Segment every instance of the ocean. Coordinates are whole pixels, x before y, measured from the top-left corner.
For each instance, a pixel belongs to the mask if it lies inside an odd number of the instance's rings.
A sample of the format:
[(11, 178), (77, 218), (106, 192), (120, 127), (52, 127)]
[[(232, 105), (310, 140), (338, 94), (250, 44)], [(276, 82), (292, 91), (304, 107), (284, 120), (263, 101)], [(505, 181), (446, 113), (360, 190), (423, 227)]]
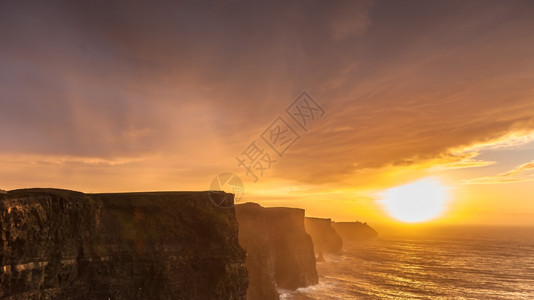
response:
[(490, 227), (443, 227), (421, 232), (415, 232), (400, 234), (390, 234), (379, 231), (381, 235), (379, 239), (345, 247), (342, 255), (325, 255), (325, 262), (317, 262), (320, 284), (292, 291), (281, 291), (281, 299), (485, 299), (534, 299), (534, 228)]

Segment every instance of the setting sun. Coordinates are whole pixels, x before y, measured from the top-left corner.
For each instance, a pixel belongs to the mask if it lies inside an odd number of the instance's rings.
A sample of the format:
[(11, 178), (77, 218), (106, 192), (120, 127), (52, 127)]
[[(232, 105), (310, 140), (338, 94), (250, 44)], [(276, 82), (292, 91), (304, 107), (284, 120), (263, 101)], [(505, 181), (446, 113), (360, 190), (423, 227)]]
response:
[(389, 189), (385, 192), (381, 202), (389, 214), (397, 220), (409, 223), (416, 223), (430, 220), (439, 216), (444, 210), (446, 202), (448, 198), (448, 188), (435, 178), (426, 178), (421, 180), (397, 187)]
[(235, 299), (240, 300), (359, 299), (534, 299), (534, 19), (534, 0), (397, 1), (393, 0), (201, 1), (0, 1), (0, 299)]

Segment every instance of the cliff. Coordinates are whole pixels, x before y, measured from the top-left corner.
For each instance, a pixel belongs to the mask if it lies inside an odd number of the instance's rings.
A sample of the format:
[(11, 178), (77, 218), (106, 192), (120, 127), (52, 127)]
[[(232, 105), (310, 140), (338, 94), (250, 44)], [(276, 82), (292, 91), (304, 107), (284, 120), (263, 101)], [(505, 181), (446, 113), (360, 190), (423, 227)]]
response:
[(378, 237), (378, 232), (365, 223), (359, 222), (332, 222), (332, 226), (336, 231), (342, 238), (344, 243), (349, 242), (359, 242), (367, 240), (374, 239)]
[(247, 292), (247, 299), (252, 300), (258, 299), (266, 300), (279, 298), (277, 288), (289, 289), (293, 290), (300, 287), (304, 287), (318, 283), (318, 278), (312, 241), (310, 236), (305, 232), (304, 223), (304, 210), (295, 208), (264, 208), (254, 203), (236, 204), (236, 215), (239, 226), (239, 239), (241, 246), (247, 251), (246, 266), (249, 272), (249, 288)]
[(332, 226), (331, 219), (305, 217), (305, 228), (307, 233), (311, 236), (316, 254), (329, 253), (337, 253), (341, 252), (343, 243), (340, 236)]
[[(234, 210), (218, 208), (212, 204), (207, 192), (174, 192), (107, 194), (86, 194), (63, 190), (33, 189), (12, 191), (0, 195), (0, 298), (19, 299), (245, 299), (247, 285), (247, 272), (244, 265), (245, 253), (238, 243), (238, 230)], [(222, 193), (213, 193), (213, 197), (223, 197)]]

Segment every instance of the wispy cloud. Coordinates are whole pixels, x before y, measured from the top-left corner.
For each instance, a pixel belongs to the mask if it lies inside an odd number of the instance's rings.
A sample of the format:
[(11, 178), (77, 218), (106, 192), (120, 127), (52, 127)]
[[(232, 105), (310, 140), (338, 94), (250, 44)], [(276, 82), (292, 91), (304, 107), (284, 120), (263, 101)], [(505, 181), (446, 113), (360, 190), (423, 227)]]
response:
[(332, 34), (332, 39), (338, 41), (356, 37), (363, 35), (368, 29), (371, 23), (369, 11), (374, 2), (373, 0), (367, 1), (352, 1), (336, 1), (328, 12), (329, 16), (329, 23)]
[(517, 130), (508, 133), (496, 139), (476, 144), (465, 151), (470, 151), (477, 152), (489, 150), (510, 149), (518, 148), (524, 145), (534, 141), (534, 131)]
[(511, 170), (494, 176), (489, 176), (470, 179), (465, 181), (465, 183), (470, 184), (491, 184), (510, 183), (515, 182), (534, 181), (534, 164), (534, 160), (527, 163), (522, 164)]

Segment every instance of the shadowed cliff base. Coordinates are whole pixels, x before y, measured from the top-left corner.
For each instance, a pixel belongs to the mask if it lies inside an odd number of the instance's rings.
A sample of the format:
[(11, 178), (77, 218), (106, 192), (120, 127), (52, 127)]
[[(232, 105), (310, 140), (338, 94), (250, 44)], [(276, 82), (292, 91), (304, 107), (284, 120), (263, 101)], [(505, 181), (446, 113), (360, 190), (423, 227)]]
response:
[[(0, 297), (10, 299), (226, 299), (245, 299), (247, 287), (247, 272), (244, 265), (245, 253), (238, 243), (238, 227), (233, 209), (221, 209), (214, 206), (207, 192), (165, 192), (110, 194), (85, 194), (66, 190), (44, 189), (13, 190), (5, 194), (0, 194)], [(212, 193), (212, 197), (229, 196), (223, 193)]]
[(278, 288), (293, 290), (318, 283), (318, 277), (312, 241), (310, 236), (306, 233), (304, 225), (304, 210), (296, 208), (264, 208), (254, 202), (236, 205), (236, 215), (239, 225), (239, 240), (241, 245), (247, 252), (246, 265), (249, 272), (249, 288), (246, 295), (249, 300), (259, 300), (279, 299)]

